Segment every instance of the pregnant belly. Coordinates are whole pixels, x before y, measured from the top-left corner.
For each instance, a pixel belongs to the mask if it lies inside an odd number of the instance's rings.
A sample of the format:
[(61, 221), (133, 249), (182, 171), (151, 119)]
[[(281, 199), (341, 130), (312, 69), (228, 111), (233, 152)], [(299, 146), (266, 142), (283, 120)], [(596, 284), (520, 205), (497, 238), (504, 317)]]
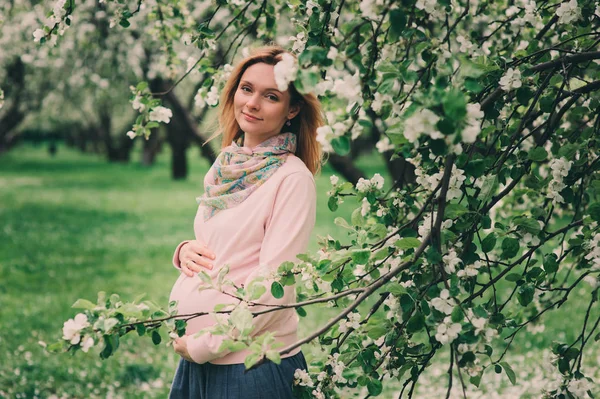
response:
[[(189, 277), (181, 273), (171, 290), (169, 301), (177, 301), (177, 315), (188, 315), (201, 312), (213, 312), (216, 305), (222, 303), (230, 303), (234, 304), (239, 301), (214, 289), (207, 289), (199, 290), (200, 286), (205, 284), (195, 275)], [(215, 316), (207, 314), (188, 320), (186, 334), (192, 334), (204, 328), (212, 326), (216, 323)]]

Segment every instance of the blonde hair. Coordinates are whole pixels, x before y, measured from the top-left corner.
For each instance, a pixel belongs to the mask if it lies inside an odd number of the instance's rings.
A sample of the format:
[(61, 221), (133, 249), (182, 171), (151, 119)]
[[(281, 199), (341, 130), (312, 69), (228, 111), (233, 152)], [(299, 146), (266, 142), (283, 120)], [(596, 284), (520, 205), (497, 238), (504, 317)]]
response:
[[(290, 95), (290, 105), (300, 105), (300, 112), (290, 121), (291, 125), (284, 129), (297, 135), (297, 147), (295, 155), (301, 159), (314, 176), (320, 171), (322, 159), (322, 152), (321, 147), (317, 140), (317, 128), (325, 124), (320, 103), (316, 95), (312, 93), (300, 94), (291, 82), (288, 87)], [(205, 142), (207, 143), (222, 134), (221, 149), (230, 145), (235, 140), (239, 139), (243, 133), (234, 116), (234, 97), (243, 73), (252, 65), (262, 63), (275, 66), (282, 58), (282, 54), (287, 53), (297, 58), (279, 46), (273, 45), (268, 45), (254, 49), (249, 56), (237, 63), (226, 83), (220, 97), (219, 112), (219, 125), (217, 131)]]

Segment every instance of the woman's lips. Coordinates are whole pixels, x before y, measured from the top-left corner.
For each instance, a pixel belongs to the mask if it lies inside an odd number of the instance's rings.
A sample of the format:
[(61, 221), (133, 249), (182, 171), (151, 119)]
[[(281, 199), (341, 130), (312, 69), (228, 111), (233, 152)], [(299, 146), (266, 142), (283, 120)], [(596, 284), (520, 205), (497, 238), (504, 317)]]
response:
[(257, 121), (261, 120), (261, 119), (254, 117), (243, 112), (242, 113), (244, 116), (246, 120), (251, 121)]

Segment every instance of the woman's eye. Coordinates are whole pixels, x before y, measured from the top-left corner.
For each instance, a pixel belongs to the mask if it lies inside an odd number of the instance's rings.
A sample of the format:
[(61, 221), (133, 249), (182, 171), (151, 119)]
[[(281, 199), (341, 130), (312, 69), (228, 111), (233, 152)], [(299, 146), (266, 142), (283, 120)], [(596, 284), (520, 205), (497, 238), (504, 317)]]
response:
[(268, 98), (273, 101), (278, 101), (278, 98), (276, 96), (272, 95), (268, 95)]
[(250, 91), (250, 88), (246, 86), (242, 86), (241, 89), (241, 90), (246, 91)]

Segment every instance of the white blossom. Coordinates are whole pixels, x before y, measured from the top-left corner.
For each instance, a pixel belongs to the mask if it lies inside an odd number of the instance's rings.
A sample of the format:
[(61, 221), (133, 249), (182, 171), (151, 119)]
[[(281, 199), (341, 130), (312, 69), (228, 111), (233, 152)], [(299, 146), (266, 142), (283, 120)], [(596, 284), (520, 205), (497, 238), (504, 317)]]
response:
[(477, 276), (478, 272), (478, 269), (484, 264), (480, 261), (476, 261), (474, 264), (467, 265), (464, 269), (460, 270), (457, 272), (457, 276), (461, 278), (467, 278)]
[(481, 132), (481, 130), (478, 124), (468, 124), (462, 132), (461, 135), (462, 141), (467, 144), (474, 143)]
[(377, 147), (378, 152), (383, 153), (387, 151), (393, 150), (395, 148), (393, 144), (392, 144), (387, 136), (383, 136), (376, 144), (376, 149)]
[(499, 81), (502, 90), (507, 91), (518, 88), (522, 86), (521, 77), (520, 71), (517, 69), (509, 68)]
[(558, 22), (560, 24), (570, 24), (575, 21), (581, 18), (581, 10), (578, 6), (577, 0), (571, 0), (568, 2), (564, 2), (558, 7), (555, 14), (559, 17)]
[(361, 214), (364, 218), (367, 215), (370, 210), (371, 206), (366, 197), (364, 198), (363, 199), (361, 205)]
[(293, 42), (293, 46), (292, 50), (295, 52), (299, 53), (303, 51), (305, 47), (307, 39), (305, 34), (304, 32), (300, 32), (296, 36), (292, 36), (288, 39)]
[(151, 121), (155, 121), (160, 122), (169, 123), (172, 116), (172, 111), (169, 109), (162, 106), (158, 106), (158, 107), (153, 108), (149, 115), (149, 120)]
[(218, 104), (219, 100), (219, 95), (217, 87), (213, 85), (210, 90), (207, 94), (205, 101), (207, 105), (211, 106), (215, 106)]
[(584, 248), (586, 248), (589, 252), (585, 256), (585, 260), (591, 261), (592, 265), (592, 270), (600, 270), (600, 233), (596, 233), (593, 238), (588, 241), (584, 244)]
[(74, 318), (75, 319), (70, 319), (64, 323), (63, 328), (63, 339), (70, 341), (71, 345), (75, 345), (79, 343), (81, 338), (80, 335), (80, 331), (89, 325), (89, 323), (86, 315), (82, 313), (78, 313)]
[(339, 178), (335, 175), (331, 175), (330, 178), (330, 182), (333, 186), (334, 185), (338, 184), (339, 180)]
[(87, 353), (90, 348), (94, 345), (94, 341), (92, 337), (87, 336), (82, 340), (81, 345), (81, 347), (82, 351)]
[(441, 292), (439, 297), (435, 298), (431, 301), (432, 306), (439, 311), (447, 315), (451, 314), (454, 308), (453, 301), (450, 297), (449, 291), (447, 289), (443, 289)]
[(132, 106), (134, 110), (137, 110), (141, 112), (144, 111), (145, 107), (145, 105), (141, 103), (141, 99), (142, 97), (138, 95), (136, 95), (136, 96), (132, 102)]
[[(340, 353), (336, 353), (333, 355), (328, 357), (327, 365), (331, 366), (332, 370), (331, 380), (335, 383), (337, 382), (342, 384), (347, 382), (347, 379), (342, 376), (342, 374), (346, 366), (343, 362), (339, 360)], [(347, 316), (353, 315), (352, 313)]]
[(338, 49), (335, 47), (331, 46), (329, 49), (327, 56), (328, 59), (335, 60), (338, 54)]
[(350, 328), (356, 330), (360, 328), (360, 321), (361, 315), (357, 312), (352, 312), (347, 315), (347, 319), (345, 320), (340, 321), (339, 331), (343, 333), (347, 332)]
[(300, 369), (296, 369), (294, 373), (294, 385), (298, 385), (303, 386), (312, 387), (315, 385), (314, 384), (309, 374), (304, 370)]
[(566, 186), (563, 182), (563, 180), (568, 174), (573, 163), (572, 161), (568, 161), (563, 157), (559, 159), (555, 159), (551, 160), (549, 165), (552, 171), (552, 175), (553, 179), (549, 182), (548, 189), (547, 198), (552, 199), (554, 203), (564, 203), (564, 198), (559, 194)]
[(572, 394), (577, 398), (583, 398), (587, 397), (587, 391), (591, 390), (594, 386), (591, 382), (584, 378), (577, 380), (573, 379), (568, 383), (567, 387), (568, 391)]
[(317, 135), (316, 139), (322, 147), (324, 152), (332, 152), (333, 150), (329, 137), (333, 135), (333, 131), (330, 125), (325, 125), (317, 128)]
[(298, 68), (295, 57), (288, 53), (282, 53), (282, 60), (277, 63), (274, 67), (274, 71), (275, 79), (277, 86), (280, 91), (284, 91), (288, 89), (289, 83), (294, 81), (296, 79)]
[(126, 133), (126, 134), (130, 139), (134, 139), (137, 136), (135, 132), (131, 130)]
[(354, 75), (347, 75), (343, 78), (339, 78), (334, 81), (333, 86), (331, 90), (340, 98), (344, 98), (348, 100), (350, 104), (355, 102), (362, 103), (362, 92), (359, 71), (357, 70)]
[(444, 268), (446, 272), (446, 273), (450, 274), (455, 273), (457, 265), (462, 262), (460, 258), (459, 259), (456, 252), (453, 248), (449, 250), (448, 254), (444, 255), (442, 259), (445, 266)]
[(41, 29), (36, 29), (33, 33), (34, 38), (34, 42), (39, 42), (45, 35), (44, 31)]
[(4, 104), (4, 93), (2, 89), (0, 89), (0, 108), (1, 110)]
[(437, 332), (435, 336), (436, 340), (443, 345), (453, 342), (458, 336), (462, 328), (459, 323), (453, 323), (450, 316), (447, 316), (442, 323), (438, 324)]
[(460, 44), (459, 51), (463, 53), (469, 53), (472, 51), (473, 47), (473, 43), (468, 40), (468, 39), (461, 35), (458, 35), (456, 39), (459, 44)]
[(375, 173), (373, 177), (372, 177), (370, 181), (375, 188), (381, 190), (383, 187), (384, 183), (384, 179), (379, 173)]
[(443, 135), (439, 132), (435, 126), (439, 119), (439, 117), (429, 109), (424, 108), (416, 112), (405, 121), (404, 134), (408, 141), (412, 143), (416, 141), (421, 134), (427, 134), (433, 139), (438, 139), (443, 138)]

